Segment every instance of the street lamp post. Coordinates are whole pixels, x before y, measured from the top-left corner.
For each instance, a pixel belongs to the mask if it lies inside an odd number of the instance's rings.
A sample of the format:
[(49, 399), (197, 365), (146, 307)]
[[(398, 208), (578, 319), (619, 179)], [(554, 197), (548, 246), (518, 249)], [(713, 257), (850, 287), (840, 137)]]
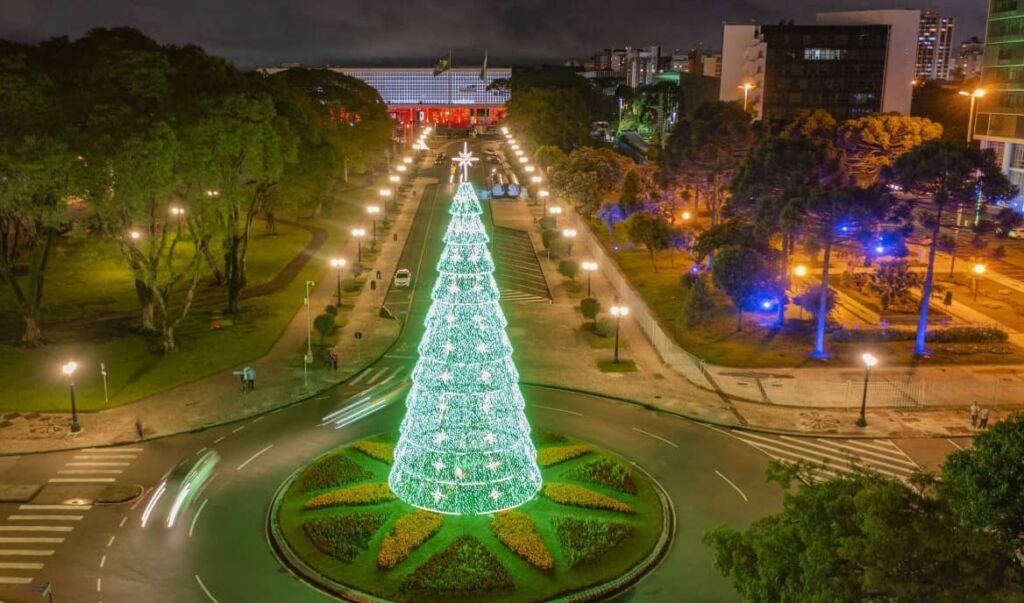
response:
[(553, 206), (547, 209), (548, 213), (552, 216), (553, 220), (553, 226), (557, 229), (557, 218), (562, 212), (562, 208), (559, 206)]
[(74, 379), (73, 375), (78, 366), (75, 361), (70, 361), (62, 366), (62, 372), (68, 377), (70, 396), (71, 411), (72, 413), (70, 429), (70, 433), (77, 433), (81, 431), (81, 427), (78, 421), (76, 404)]
[(341, 306), (341, 273), (342, 269), (346, 264), (346, 260), (339, 258), (331, 258), (330, 263), (331, 267), (335, 268), (336, 272), (336, 290), (337, 306)]
[(976, 115), (976, 103), (977, 99), (984, 97), (987, 91), (981, 87), (970, 92), (961, 90), (959, 94), (970, 98), (970, 102), (968, 120), (968, 125), (966, 139), (969, 145), (972, 141), (973, 137), (973, 128)]
[(577, 233), (575, 229), (564, 229), (562, 233), (564, 238), (567, 240), (567, 256), (571, 258), (572, 247), (574, 239)]
[(311, 346), (312, 328), (311, 305), (311, 288), (315, 285), (315, 281), (305, 281), (305, 302), (307, 317), (307, 351), (303, 358), (304, 378), (304, 385), (308, 388), (308, 367), (312, 362), (313, 359)]
[(538, 191), (538, 197), (543, 200), (543, 207), (542, 211), (546, 214), (548, 210), (547, 205), (547, 200), (550, 194), (549, 191), (543, 189)]
[(379, 190), (379, 195), (383, 203), (384, 209), (384, 218), (386, 222), (389, 210), (389, 200), (392, 195), (392, 191), (388, 188), (383, 188)]
[(366, 207), (366, 212), (370, 215), (372, 224), (372, 228), (371, 249), (375, 248), (376, 242), (377, 231), (376, 230), (376, 217), (380, 212), (380, 207), (375, 205), (371, 205)]
[(869, 379), (872, 368), (877, 364), (877, 358), (870, 353), (864, 353), (861, 358), (865, 365), (865, 372), (861, 406), (859, 418), (856, 422), (856, 426), (864, 428), (867, 425), (865, 412)]
[(743, 90), (744, 95), (743, 104), (743, 108), (746, 113), (748, 106), (748, 99), (749, 91), (755, 87), (752, 83), (746, 82), (738, 87)]
[(976, 301), (978, 294), (978, 280), (986, 271), (986, 266), (981, 263), (976, 263), (972, 268), (972, 284), (973, 300)]
[(613, 364), (617, 364), (619, 361), (619, 340), (621, 319), (629, 314), (629, 307), (615, 305), (610, 308), (610, 313), (615, 317), (616, 321), (615, 339), (613, 360)]
[(597, 262), (591, 261), (584, 261), (581, 265), (582, 269), (587, 272), (587, 297), (591, 297), (592, 293), (592, 276), (593, 272), (597, 270), (598, 266)]
[(357, 264), (361, 266), (361, 241), (366, 233), (364, 228), (357, 228), (352, 230), (352, 236), (357, 239)]
[[(793, 270), (794, 275), (799, 278), (803, 278), (807, 275), (808, 271), (806, 266), (802, 264), (798, 264)], [(800, 315), (800, 319), (803, 320), (803, 306), (798, 304)]]

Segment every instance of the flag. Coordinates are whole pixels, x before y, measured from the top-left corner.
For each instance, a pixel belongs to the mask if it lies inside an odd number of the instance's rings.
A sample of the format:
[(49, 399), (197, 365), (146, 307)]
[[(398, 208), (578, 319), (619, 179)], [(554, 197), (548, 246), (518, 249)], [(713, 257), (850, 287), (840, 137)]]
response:
[(488, 66), (487, 68), (488, 56), (486, 48), (485, 50), (485, 55), (482, 68), (480, 72), (480, 79), (485, 82), (487, 81), (487, 72)]
[(450, 51), (448, 57), (442, 57), (435, 66), (433, 70), (433, 74), (435, 77), (447, 71), (451, 68), (451, 53)]

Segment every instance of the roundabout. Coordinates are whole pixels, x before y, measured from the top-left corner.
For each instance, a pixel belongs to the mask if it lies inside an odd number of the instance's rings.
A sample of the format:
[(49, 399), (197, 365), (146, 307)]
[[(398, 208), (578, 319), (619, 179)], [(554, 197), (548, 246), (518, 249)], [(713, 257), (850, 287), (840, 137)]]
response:
[(535, 437), (544, 485), (540, 494), (514, 510), (476, 515), (444, 515), (417, 509), (395, 497), (385, 482), (393, 457), (394, 436), (377, 436), (332, 450), (296, 471), (278, 488), (268, 516), (268, 535), (279, 558), (298, 577), (326, 592), (348, 600), (447, 601), (456, 596), (497, 602), (580, 601), (604, 599), (629, 587), (658, 565), (669, 545), (674, 521), (671, 505), (659, 484), (619, 456), (596, 445), (545, 432)]

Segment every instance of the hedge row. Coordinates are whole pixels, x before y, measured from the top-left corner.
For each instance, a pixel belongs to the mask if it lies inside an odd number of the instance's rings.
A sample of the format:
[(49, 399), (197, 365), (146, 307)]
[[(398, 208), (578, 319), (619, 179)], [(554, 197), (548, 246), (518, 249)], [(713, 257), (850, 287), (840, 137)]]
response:
[(373, 534), (383, 525), (387, 518), (386, 513), (355, 513), (342, 517), (306, 520), (303, 524), (304, 531), (312, 543), (325, 554), (345, 562), (350, 562), (361, 552), (366, 549)]
[(310, 468), (302, 479), (302, 491), (317, 490), (336, 487), (348, 483), (365, 480), (372, 477), (372, 473), (342, 454), (336, 454), (322, 459)]
[(523, 513), (516, 511), (508, 511), (496, 515), (491, 524), (492, 530), (497, 538), (511, 550), (535, 567), (547, 571), (553, 569), (554, 563), (551, 555), (544, 543), (532, 519)]
[(616, 499), (578, 485), (554, 482), (548, 482), (543, 489), (544, 495), (557, 503), (595, 509), (608, 510), (629, 514), (633, 513), (632, 507)]
[(563, 552), (572, 567), (599, 559), (617, 547), (628, 537), (632, 534), (632, 527), (624, 524), (591, 519), (585, 520), (563, 517), (554, 520), (555, 529)]
[[(971, 327), (961, 326), (926, 331), (926, 341), (934, 343), (1002, 343), (1008, 341), (1008, 336), (1006, 332), (998, 328), (992, 327)], [(873, 329), (838, 330), (831, 333), (831, 340), (838, 342), (884, 342), (913, 341), (916, 337), (916, 331), (904, 329)]]
[(376, 482), (372, 483), (360, 484), (342, 489), (333, 491), (318, 495), (306, 502), (304, 508), (308, 510), (334, 506), (374, 504), (396, 499), (387, 483)]
[(421, 510), (416, 511), (398, 518), (390, 533), (383, 540), (378, 555), (378, 566), (385, 569), (393, 568), (406, 559), (414, 550), (438, 531), (443, 523), (443, 517), (439, 514)]
[(353, 445), (354, 449), (374, 459), (390, 464), (394, 462), (394, 451), (395, 445), (387, 442), (361, 441)]
[(588, 445), (576, 445), (549, 447), (543, 448), (538, 451), (537, 456), (538, 463), (542, 466), (547, 467), (573, 459), (586, 454), (590, 453), (592, 449)]
[(416, 569), (401, 585), (401, 590), (407, 594), (414, 593), (444, 595), (471, 593), (515, 588), (510, 573), (490, 551), (473, 536), (464, 535), (457, 538), (445, 549), (433, 555)]
[(577, 468), (568, 473), (568, 477), (581, 481), (604, 486), (628, 494), (637, 494), (637, 486), (633, 473), (619, 461), (608, 458), (602, 458), (596, 461), (591, 462)]

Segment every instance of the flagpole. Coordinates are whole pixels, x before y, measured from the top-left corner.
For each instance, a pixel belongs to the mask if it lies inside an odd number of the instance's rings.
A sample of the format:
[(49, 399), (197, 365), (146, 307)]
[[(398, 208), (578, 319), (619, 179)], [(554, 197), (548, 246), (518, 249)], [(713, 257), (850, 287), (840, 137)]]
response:
[(454, 72), (452, 53), (450, 49), (449, 54), (449, 62), (448, 95), (449, 117), (448, 127), (451, 129), (453, 126), (453, 117), (454, 119), (452, 104), (452, 88)]

